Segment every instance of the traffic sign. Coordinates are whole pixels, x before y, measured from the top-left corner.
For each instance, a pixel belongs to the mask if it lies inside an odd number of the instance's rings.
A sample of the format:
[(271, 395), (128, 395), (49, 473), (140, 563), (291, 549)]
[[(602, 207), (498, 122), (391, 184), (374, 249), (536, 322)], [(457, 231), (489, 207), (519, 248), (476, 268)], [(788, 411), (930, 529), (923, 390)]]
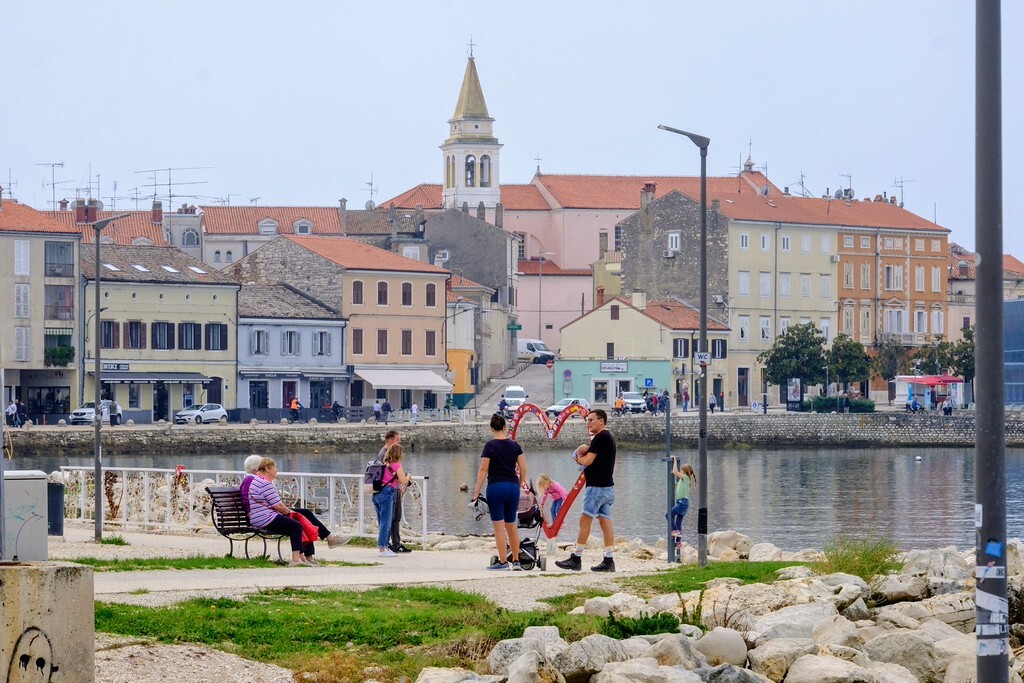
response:
[(710, 360), (710, 352), (696, 352), (695, 357), (696, 362), (701, 365), (705, 366), (709, 364)]
[(554, 362), (554, 361), (549, 359), (546, 363), (546, 367), (550, 369), (553, 368)]
[(653, 378), (645, 378), (644, 382), (644, 386), (648, 388), (650, 388), (654, 386), (654, 382)]
[(522, 326), (521, 324), (513, 323), (508, 323), (507, 326), (507, 330), (512, 331), (520, 331), (522, 330)]

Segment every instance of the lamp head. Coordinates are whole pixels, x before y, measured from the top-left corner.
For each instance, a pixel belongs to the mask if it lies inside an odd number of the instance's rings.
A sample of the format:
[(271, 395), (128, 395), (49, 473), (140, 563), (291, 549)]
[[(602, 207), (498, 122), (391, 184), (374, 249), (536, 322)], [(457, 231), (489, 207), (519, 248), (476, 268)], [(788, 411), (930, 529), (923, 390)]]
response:
[(659, 129), (685, 136), (690, 139), (693, 143), (703, 151), (707, 150), (710, 143), (710, 138), (664, 125), (658, 125)]

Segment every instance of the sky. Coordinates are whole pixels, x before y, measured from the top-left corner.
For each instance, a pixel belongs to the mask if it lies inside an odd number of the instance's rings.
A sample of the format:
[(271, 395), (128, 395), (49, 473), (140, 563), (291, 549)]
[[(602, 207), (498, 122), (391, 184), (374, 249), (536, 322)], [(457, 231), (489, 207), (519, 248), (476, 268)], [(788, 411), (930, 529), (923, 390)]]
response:
[[(351, 209), (382, 202), (418, 184), (442, 182), (442, 152), (471, 44), (501, 153), (501, 182), (529, 183), (539, 162), (542, 172), (632, 175), (699, 175), (699, 152), (687, 139), (656, 129), (660, 123), (710, 137), (708, 175), (734, 175), (748, 156), (776, 185), (816, 196), (850, 186), (859, 198), (897, 194), (908, 209), (953, 231), (950, 240), (974, 248), (974, 4), (963, 0), (708, 2), (519, 1), (515, 2), (275, 2), (8, 0), (0, 14), (0, 187), (27, 205), (49, 209), (52, 197), (100, 196), (107, 208), (147, 208), (154, 191), (173, 204), (335, 205), (343, 196)], [(1016, 164), (1024, 134), (1024, 3), (1002, 3), (1004, 251), (1024, 258), (1024, 174)]]

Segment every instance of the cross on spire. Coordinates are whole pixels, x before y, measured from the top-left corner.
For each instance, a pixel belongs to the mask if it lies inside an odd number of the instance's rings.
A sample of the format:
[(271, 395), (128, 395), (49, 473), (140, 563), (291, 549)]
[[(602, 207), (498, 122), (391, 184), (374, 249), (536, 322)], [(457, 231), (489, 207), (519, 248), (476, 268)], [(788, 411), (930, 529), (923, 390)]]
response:
[(468, 56), (471, 60), (473, 57), (473, 50), (474, 44), (471, 36), (468, 44), (469, 52)]
[(539, 175), (541, 174), (540, 165), (540, 161), (541, 163), (542, 159), (539, 154), (535, 157), (536, 165), (537, 163), (536, 170), (536, 174)]

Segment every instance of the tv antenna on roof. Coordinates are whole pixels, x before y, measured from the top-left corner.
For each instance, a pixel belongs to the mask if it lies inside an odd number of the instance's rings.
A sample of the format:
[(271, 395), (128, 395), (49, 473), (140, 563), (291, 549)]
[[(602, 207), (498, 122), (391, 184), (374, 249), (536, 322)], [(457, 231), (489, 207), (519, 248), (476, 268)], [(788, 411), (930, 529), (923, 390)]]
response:
[[(43, 186), (44, 188), (48, 186), (51, 187), (52, 193), (51, 204), (52, 208), (56, 206), (55, 193), (55, 189), (58, 183), (55, 179), (55, 168), (59, 167), (64, 168), (64, 161), (59, 162), (41, 163), (34, 164), (40, 166), (48, 166), (51, 170), (51, 181), (48, 185), (44, 180)], [(73, 181), (67, 180), (59, 181), (62, 184)]]
[(13, 188), (17, 185), (17, 181), (13, 181), (12, 176), (12, 170), (10, 167), (8, 170), (8, 184), (6, 188), (5, 188), (10, 198), (13, 199), (14, 195)]
[(261, 200), (261, 196), (257, 196), (257, 197), (250, 198), (250, 204), (257, 207), (257, 203), (260, 198)]
[(116, 201), (120, 199), (131, 199), (131, 197), (116, 196), (117, 190), (117, 182), (116, 179), (113, 183), (113, 190), (114, 196), (109, 196), (105, 198), (110, 200), (110, 210), (114, 212), (116, 205)]
[(907, 183), (916, 182), (916, 179), (904, 179), (902, 176), (897, 179), (894, 178), (893, 186), (898, 188), (900, 192), (900, 201), (899, 206), (902, 207), (904, 206), (904, 185)]
[(374, 195), (379, 191), (379, 187), (374, 184), (373, 173), (372, 170), (370, 180), (365, 184), (368, 186), (369, 198), (365, 205), (366, 210), (372, 210), (375, 208), (375, 204), (373, 200)]
[(807, 190), (805, 183), (806, 176), (801, 169), (800, 173), (800, 177), (798, 182), (792, 183), (792, 185), (799, 188), (799, 195), (802, 197), (809, 197), (813, 195)]
[(174, 196), (183, 197), (186, 195), (175, 195), (173, 191), (173, 187), (184, 185), (205, 184), (209, 181), (172, 181), (172, 173), (176, 171), (207, 170), (215, 167), (176, 167), (174, 168), (166, 168), (152, 169), (136, 171), (135, 173), (152, 173), (152, 177), (153, 183), (144, 187), (154, 187), (152, 196), (155, 201), (158, 197), (157, 188), (163, 184), (157, 180), (157, 173), (167, 173), (167, 208), (170, 209)]

